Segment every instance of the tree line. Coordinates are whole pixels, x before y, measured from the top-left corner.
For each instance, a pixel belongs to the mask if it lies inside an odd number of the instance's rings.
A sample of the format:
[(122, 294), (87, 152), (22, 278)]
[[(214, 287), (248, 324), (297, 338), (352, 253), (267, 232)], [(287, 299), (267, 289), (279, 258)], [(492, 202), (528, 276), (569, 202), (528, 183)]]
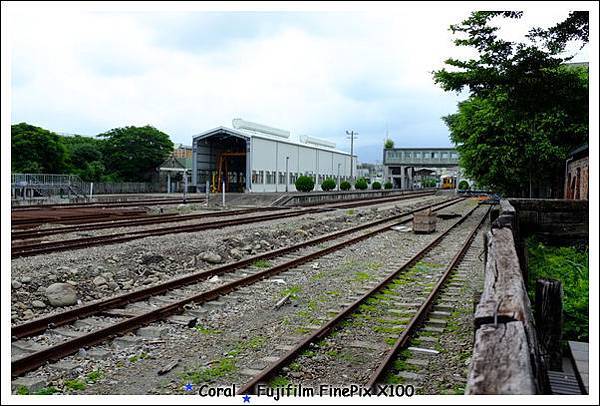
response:
[(130, 181), (147, 181), (151, 179), (158, 165), (170, 156), (173, 150), (173, 144), (168, 135), (149, 125), (141, 127), (130, 126), (112, 129), (94, 137), (76, 135), (72, 136), (62, 136), (48, 130), (25, 123), (11, 125), (11, 171), (17, 173), (37, 173), (70, 174), (78, 175), (85, 181), (121, 182)]
[(443, 118), (451, 133), (451, 138), (460, 154), (460, 164), (468, 178), (474, 179), (479, 185), (507, 195), (537, 197), (562, 197), (565, 162), (568, 152), (588, 141), (589, 79), (588, 67), (568, 63), (574, 56), (564, 54), (569, 43), (584, 45), (589, 41), (589, 12), (572, 11), (565, 20), (547, 29), (535, 28), (529, 31), (524, 42), (511, 42), (500, 38), (494, 22), (504, 19), (520, 19), (524, 13), (515, 11), (477, 11), (459, 24), (450, 26), (450, 31), (458, 37), (454, 40), (455, 45), (470, 47), (477, 51), (478, 57), (470, 60), (447, 59), (444, 63), (449, 67), (433, 72), (434, 81), (446, 91), (468, 91), (469, 97), (458, 104), (458, 111)]

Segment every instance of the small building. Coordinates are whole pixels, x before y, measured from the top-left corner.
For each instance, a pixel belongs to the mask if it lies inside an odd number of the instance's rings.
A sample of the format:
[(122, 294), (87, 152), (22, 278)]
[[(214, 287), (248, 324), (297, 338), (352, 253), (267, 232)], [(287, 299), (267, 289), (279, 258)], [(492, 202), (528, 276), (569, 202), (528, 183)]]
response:
[(295, 191), (294, 181), (301, 175), (311, 176), (315, 182), (315, 189), (320, 191), (320, 184), (327, 178), (334, 178), (338, 182), (349, 179), (351, 174), (351, 166), (355, 167), (352, 173), (356, 173), (356, 155), (352, 159), (349, 153), (336, 149), (335, 143), (308, 136), (294, 136), (288, 131), (239, 119), (234, 119), (231, 128), (221, 126), (193, 136), (192, 185), (200, 192), (205, 191), (207, 182), (212, 192), (221, 191), (224, 182), (226, 192), (276, 192)]
[(422, 169), (441, 168), (454, 170), (458, 170), (459, 155), (455, 148), (391, 148), (383, 150), (384, 180), (391, 182), (395, 188), (408, 189), (413, 188), (414, 180), (414, 174), (417, 169)]
[(188, 188), (191, 183), (192, 158), (185, 158), (177, 157), (173, 153), (169, 158), (162, 162), (158, 169), (158, 181), (160, 190), (168, 193), (183, 192), (187, 182)]
[(589, 147), (587, 143), (570, 152), (569, 157), (566, 161), (565, 168), (566, 172), (565, 175), (564, 198), (572, 200), (589, 200)]

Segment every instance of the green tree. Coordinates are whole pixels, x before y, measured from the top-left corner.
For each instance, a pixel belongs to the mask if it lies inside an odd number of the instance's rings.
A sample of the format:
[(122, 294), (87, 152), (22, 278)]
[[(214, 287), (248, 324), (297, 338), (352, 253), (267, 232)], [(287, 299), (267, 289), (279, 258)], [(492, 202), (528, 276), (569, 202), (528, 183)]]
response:
[(346, 181), (342, 181), (340, 184), (340, 189), (343, 191), (347, 191), (351, 189), (351, 185), (350, 182)]
[(106, 171), (105, 167), (102, 162), (98, 161), (94, 161), (85, 163), (83, 169), (77, 172), (82, 180), (90, 182), (99, 181), (103, 181), (105, 176), (105, 171)]
[(116, 128), (99, 135), (103, 139), (102, 152), (107, 171), (114, 174), (124, 181), (145, 181), (151, 177), (159, 164), (163, 162), (173, 152), (173, 145), (168, 135), (151, 126), (137, 127), (130, 126), (121, 128)]
[(390, 149), (394, 148), (394, 142), (393, 140), (388, 138), (388, 139), (385, 140), (384, 145), (384, 149)]
[(30, 173), (62, 173), (65, 168), (65, 149), (61, 141), (60, 136), (48, 130), (25, 123), (20, 123), (11, 126), (11, 169), (13, 172)]
[(309, 192), (313, 190), (315, 185), (314, 179), (312, 177), (303, 175), (298, 177), (295, 183), (295, 186), (298, 191), (305, 192)]
[(354, 186), (356, 190), (365, 190), (368, 188), (368, 184), (366, 180), (363, 178), (358, 178), (356, 181)]
[(88, 143), (80, 143), (72, 146), (69, 151), (69, 162), (76, 168), (85, 168), (85, 165), (95, 161), (101, 162), (103, 157), (100, 150), (101, 146)]
[(321, 189), (324, 191), (329, 191), (333, 190), (336, 186), (337, 185), (336, 181), (332, 178), (328, 178), (324, 180), (321, 185)]
[(514, 43), (497, 38), (497, 26), (491, 25), (494, 18), (521, 18), (522, 12), (475, 12), (461, 24), (451, 26), (451, 31), (462, 36), (454, 40), (455, 45), (473, 47), (478, 53), (478, 58), (465, 61), (451, 58), (445, 61), (452, 69), (444, 69), (434, 72), (434, 79), (445, 91), (469, 91), (469, 98), (458, 105), (458, 112), (443, 118), (451, 131), (451, 138), (460, 154), (460, 165), (465, 169), (465, 175), (477, 181), (478, 185), (511, 195), (547, 195), (548, 184), (553, 195), (560, 195), (565, 160), (568, 152), (588, 139), (588, 69), (564, 65), (570, 58), (557, 55), (569, 40), (587, 41), (586, 26), (587, 13), (571, 15), (566, 19), (576, 20), (564, 26), (564, 22), (547, 30), (533, 29), (528, 36), (532, 43)]

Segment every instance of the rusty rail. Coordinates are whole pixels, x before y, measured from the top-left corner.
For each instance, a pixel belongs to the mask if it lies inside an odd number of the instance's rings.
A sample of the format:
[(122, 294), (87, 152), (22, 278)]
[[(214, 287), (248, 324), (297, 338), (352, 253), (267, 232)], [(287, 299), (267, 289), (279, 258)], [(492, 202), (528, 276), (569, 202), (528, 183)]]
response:
[(479, 206), (476, 206), (466, 214), (448, 229), (437, 237), (417, 253), (396, 271), (391, 274), (373, 288), (350, 305), (341, 311), (332, 319), (319, 329), (314, 332), (279, 359), (270, 365), (251, 380), (240, 388), (237, 394), (253, 393), (256, 385), (269, 379), (279, 372), (283, 367), (287, 365), (312, 343), (316, 342), (331, 332), (340, 322), (348, 317), (355, 311), (368, 299), (381, 290), (405, 271), (410, 268), (443, 239), (455, 228), (466, 220)]
[[(264, 278), (269, 277), (360, 241), (387, 230), (395, 224), (388, 224), (424, 208), (420, 208), (387, 219), (383, 219), (319, 237), (293, 246), (272, 251), (231, 264), (172, 280), (156, 286), (139, 290), (57, 314), (34, 320), (11, 329), (11, 336), (15, 339), (26, 337), (45, 331), (50, 326), (64, 325), (75, 320), (95, 314), (178, 287), (195, 282), (203, 278), (233, 270), (252, 263), (258, 259), (269, 258), (312, 245), (366, 228), (389, 223), (376, 229), (309, 254), (286, 262), (257, 273), (223, 285), (211, 290), (175, 302), (138, 316), (133, 317), (85, 335), (45, 349), (11, 362), (12, 377), (17, 376), (34, 369), (49, 361), (55, 361), (76, 352), (81, 348), (101, 342), (116, 334), (122, 334), (149, 323), (182, 311), (187, 303), (203, 303), (228, 293), (238, 288), (252, 284)], [(438, 205), (434, 210), (440, 210), (465, 199), (456, 198)], [(412, 219), (408, 218), (399, 223), (408, 222)]]

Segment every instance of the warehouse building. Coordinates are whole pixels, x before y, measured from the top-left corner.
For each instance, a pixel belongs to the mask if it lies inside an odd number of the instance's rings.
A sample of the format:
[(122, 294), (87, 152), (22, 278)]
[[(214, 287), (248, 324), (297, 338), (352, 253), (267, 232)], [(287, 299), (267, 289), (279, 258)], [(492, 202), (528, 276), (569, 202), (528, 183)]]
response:
[(231, 128), (221, 126), (193, 136), (192, 183), (199, 192), (205, 192), (207, 181), (211, 192), (220, 192), (224, 183), (226, 192), (275, 192), (296, 191), (294, 184), (299, 175), (311, 176), (315, 182), (315, 189), (320, 191), (320, 183), (327, 178), (335, 178), (338, 182), (350, 179), (352, 165), (352, 173), (356, 173), (356, 155), (352, 160), (349, 153), (335, 149), (336, 145), (331, 142), (307, 136), (293, 137), (289, 131), (279, 129), (234, 118)]

